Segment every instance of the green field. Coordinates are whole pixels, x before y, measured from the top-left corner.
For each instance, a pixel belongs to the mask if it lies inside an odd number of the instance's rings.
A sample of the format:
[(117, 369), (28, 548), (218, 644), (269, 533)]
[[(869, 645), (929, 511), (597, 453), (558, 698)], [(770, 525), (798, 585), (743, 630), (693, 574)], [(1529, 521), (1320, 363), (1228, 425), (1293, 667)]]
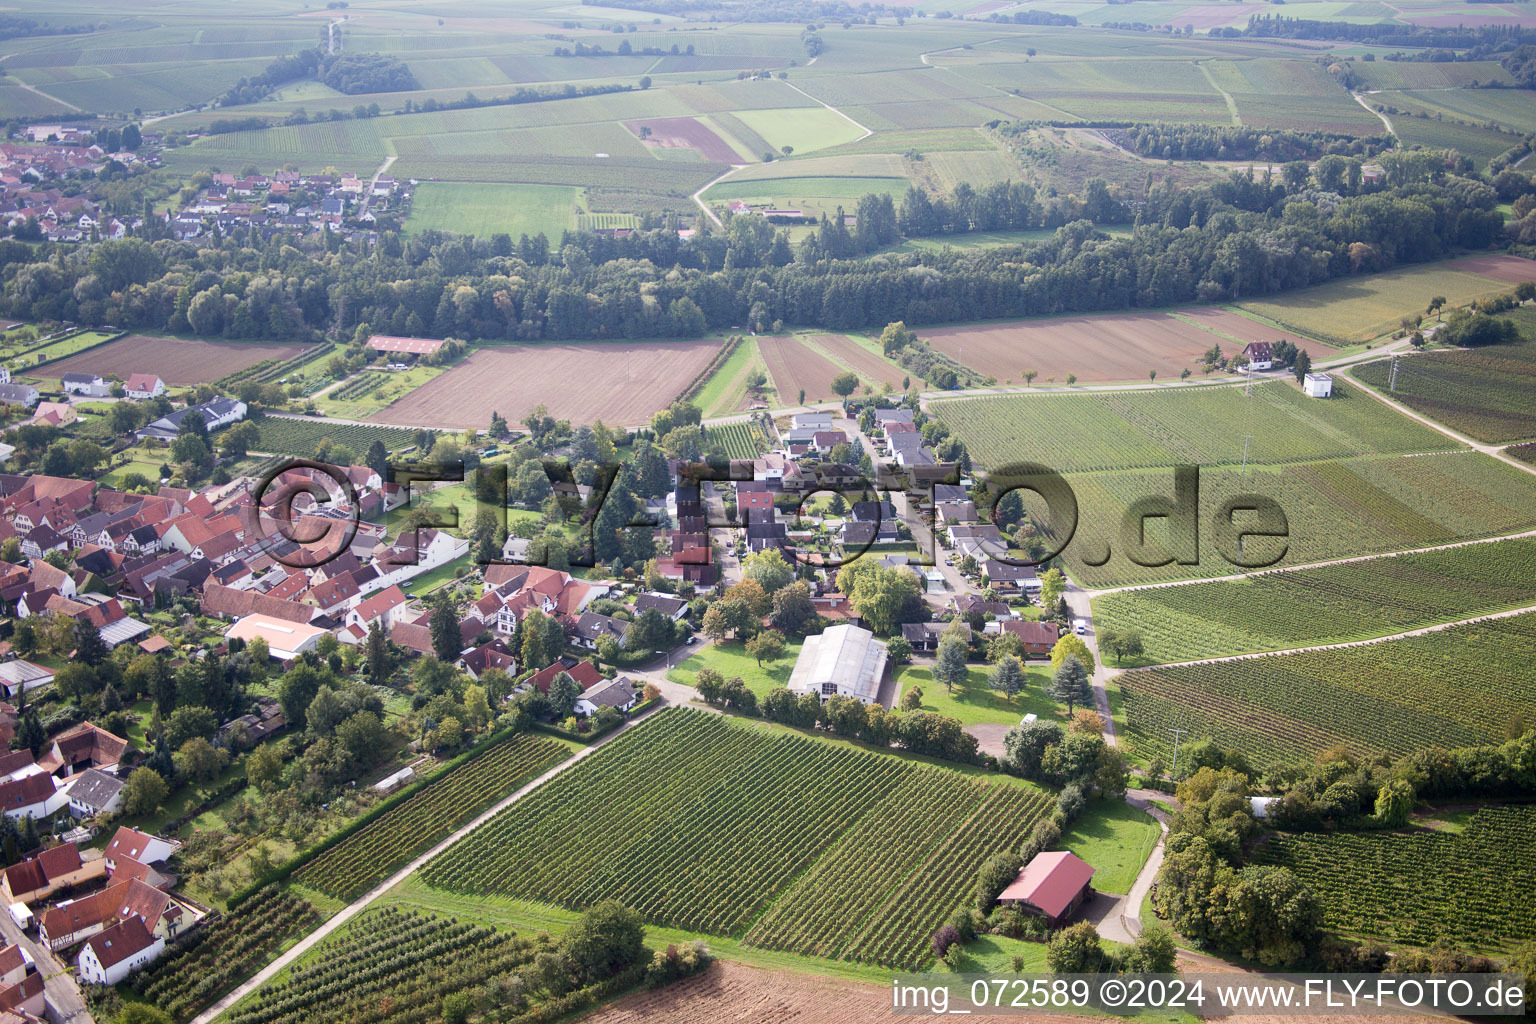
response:
[[(1231, 465), (1246, 459), (1249, 465), (1269, 465), (1361, 455), (1451, 450), (1459, 446), (1444, 436), (1394, 412), (1389, 406), (1349, 385), (1336, 384), (1331, 401), (1310, 400), (1290, 381), (1256, 385), (1249, 396), (1244, 388), (1187, 388), (1147, 391), (992, 396), (934, 403), (933, 414), (951, 427), (977, 461), (994, 468), (1012, 461), (1033, 461), (1066, 472), (1168, 467), (1178, 464)], [(1245, 451), (1243, 435), (1253, 436)]]
[[(1132, 562), (1123, 523), (1132, 503), (1151, 496), (1174, 497), (1172, 469), (1070, 475), (1079, 507), (1078, 530), (1063, 555), (1070, 573), (1084, 586), (1098, 588), (1225, 575), (1237, 572), (1238, 555), (1251, 567), (1302, 565), (1338, 558), (1419, 548), (1459, 540), (1501, 536), (1536, 528), (1536, 477), (1485, 455), (1465, 451), (1436, 455), (1363, 458), (1282, 466), (1219, 467), (1200, 471), (1200, 545), (1197, 564), (1142, 565)], [(1216, 528), (1225, 501), (1254, 492), (1275, 500), (1286, 516), (1288, 534), (1285, 538), (1250, 537), (1240, 554), (1228, 527)], [(1146, 520), (1147, 551), (1137, 557), (1154, 562), (1168, 555), (1169, 531), (1164, 520)], [(1049, 519), (1030, 497), (1025, 506), (1036, 511), (1049, 534)], [(1106, 545), (1111, 557), (1102, 567), (1086, 564), (1103, 556)]]
[(405, 225), (407, 232), (434, 229), (474, 235), (487, 239), (497, 233), (508, 233), (514, 242), (522, 235), (534, 236), (542, 233), (557, 247), (564, 232), (575, 228), (579, 197), (577, 189), (555, 185), (515, 185), (449, 182), (424, 182), (416, 189)]
[(954, 718), (967, 725), (989, 723), (1015, 725), (1027, 714), (1034, 713), (1042, 719), (1066, 722), (1066, 708), (1043, 694), (1050, 675), (1037, 661), (1032, 669), (1027, 667), (1025, 688), (1010, 699), (1005, 693), (989, 686), (990, 667), (974, 666), (969, 669), (966, 681), (950, 690), (934, 680), (931, 669), (907, 666), (899, 670), (898, 683), (901, 694), (914, 687), (922, 689), (922, 709)]
[(1464, 305), (1476, 299), (1510, 291), (1512, 285), (1474, 272), (1456, 269), (1455, 262), (1413, 266), (1366, 276), (1340, 279), (1324, 284), (1263, 299), (1239, 301), (1236, 306), (1314, 337), (1347, 345), (1370, 341), (1396, 329), (1400, 318), (1423, 312), (1429, 296), (1446, 296), (1448, 308)]
[(736, 117), (769, 143), (776, 151), (787, 145), (796, 153), (806, 153), (856, 140), (864, 134), (857, 126), (835, 112), (824, 108), (798, 108), (779, 110), (745, 110), (737, 112)]
[(1244, 579), (1125, 591), (1094, 599), (1094, 623), (1099, 630), (1139, 630), (1144, 640), (1146, 663), (1176, 662), (1369, 638), (1507, 609), (1536, 605), (1536, 540), (1517, 539), (1393, 556), (1296, 571), (1262, 574)]
[[(1536, 340), (1518, 344), (1495, 346), (1481, 349), (1431, 352), (1400, 359), (1392, 397), (1411, 408), (1470, 437), (1486, 443), (1503, 444), (1536, 437)], [(1355, 366), (1350, 374), (1386, 393), (1392, 381), (1390, 359)], [(1525, 309), (1512, 314), (1526, 326), (1525, 337), (1536, 337), (1536, 319)]]
[(1082, 813), (1063, 834), (1060, 846), (1071, 851), (1094, 867), (1093, 885), (1096, 891), (1121, 895), (1127, 894), (1161, 833), (1159, 826), (1151, 816), (1120, 800), (1097, 799), (1090, 802)]
[(786, 644), (784, 657), (760, 666), (739, 641), (710, 644), (668, 671), (667, 677), (670, 681), (690, 686), (694, 685), (697, 674), (703, 667), (717, 670), (726, 680), (739, 676), (760, 699), (773, 689), (786, 685), (801, 646), (797, 643)]
[(1458, 948), (1501, 953), (1511, 945), (1536, 938), (1536, 919), (1509, 892), (1536, 883), (1536, 808), (1528, 806), (1486, 806), (1472, 813), (1462, 829), (1454, 831), (1421, 827), (1391, 831), (1276, 834), (1256, 849), (1257, 862), (1287, 866), (1320, 898), (1325, 926), (1349, 936), (1411, 946), (1453, 942)]
[(510, 896), (577, 908), (605, 898), (620, 898), (656, 925), (735, 937), (763, 947), (914, 969), (930, 961), (929, 934), (971, 891), (978, 865), (992, 853), (1016, 845), (1054, 803), (1040, 790), (978, 781), (956, 773), (702, 712), (670, 709), (525, 798), (430, 862), (421, 873), (427, 885), (457, 893)]
[(1171, 757), (1171, 728), (1188, 729), (1185, 742), (1209, 737), (1225, 747), (1240, 749), (1254, 766), (1309, 763), (1321, 751), (1340, 744), (1363, 754), (1382, 752), (1399, 755), (1430, 746), (1457, 747), (1502, 742), (1509, 724), (1536, 719), (1536, 682), (1528, 668), (1536, 652), (1536, 614), (1525, 614), (1355, 647), (1132, 671), (1119, 676), (1129, 744), (1138, 754)]

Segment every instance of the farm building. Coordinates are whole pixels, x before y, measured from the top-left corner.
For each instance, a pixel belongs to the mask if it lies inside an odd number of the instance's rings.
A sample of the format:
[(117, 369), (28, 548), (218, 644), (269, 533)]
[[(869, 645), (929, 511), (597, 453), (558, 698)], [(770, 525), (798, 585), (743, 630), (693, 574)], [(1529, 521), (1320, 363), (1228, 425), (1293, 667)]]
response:
[(788, 682), (788, 689), (798, 695), (817, 693), (823, 702), (833, 696), (853, 697), (866, 704), (876, 701), (887, 666), (887, 649), (884, 643), (876, 640), (870, 630), (849, 624), (828, 627), (819, 635), (806, 638)]
[(444, 344), (444, 340), (381, 335), (372, 335), (367, 343), (368, 347), (376, 351), (394, 354), (418, 357), (435, 353), (441, 349)]
[(1274, 360), (1272, 348), (1269, 342), (1256, 341), (1247, 345), (1243, 350), (1242, 355), (1247, 358), (1249, 367), (1257, 371), (1272, 369)]
[(1028, 913), (1045, 918), (1053, 929), (1062, 925), (1071, 914), (1091, 898), (1093, 892), (1090, 882), (1096, 869), (1069, 851), (1041, 852), (1023, 868), (1017, 878), (1005, 888), (998, 898), (1000, 903), (1012, 903)]
[(62, 389), (67, 393), (90, 397), (104, 397), (110, 393), (110, 384), (99, 375), (90, 373), (69, 372), (62, 375), (61, 380)]
[(1303, 385), (1303, 391), (1308, 397), (1317, 398), (1327, 398), (1331, 397), (1333, 386), (1333, 379), (1330, 374), (1314, 373), (1307, 373), (1304, 378)]
[(166, 389), (165, 383), (158, 375), (150, 373), (133, 373), (127, 379), (125, 386), (125, 395), (131, 399), (143, 400), (163, 395)]

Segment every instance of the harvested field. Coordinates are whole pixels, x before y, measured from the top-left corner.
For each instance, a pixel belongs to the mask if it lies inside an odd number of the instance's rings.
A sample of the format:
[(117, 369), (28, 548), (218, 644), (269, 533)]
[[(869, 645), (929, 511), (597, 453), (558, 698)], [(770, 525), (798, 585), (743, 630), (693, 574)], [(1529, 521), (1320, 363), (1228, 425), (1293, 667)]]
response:
[(1022, 382), (1024, 368), (1038, 370), (1041, 382), (1074, 374), (1083, 382), (1122, 381), (1145, 378), (1153, 368), (1163, 377), (1175, 376), (1185, 367), (1193, 368), (1215, 340), (1211, 334), (1163, 312), (1066, 316), (1035, 320), (918, 330), (919, 337), (930, 342), (936, 350), (987, 376)]
[(670, 149), (692, 149), (698, 152), (708, 161), (726, 164), (740, 163), (743, 159), (728, 143), (700, 121), (687, 117), (675, 117), (630, 121), (624, 122), (626, 128), (639, 138), (642, 126), (650, 129), (650, 136), (641, 138), (642, 144), (648, 147)]
[[(1231, 311), (1210, 306), (1179, 311), (1178, 316), (1195, 322), (1205, 329), (1228, 337), (1242, 345), (1252, 341), (1266, 341), (1272, 344), (1284, 340), (1306, 350), (1314, 360), (1336, 354), (1336, 350), (1331, 346), (1289, 330), (1273, 327)], [(1230, 354), (1235, 350), (1229, 345), (1222, 346)]]
[[(630, 995), (582, 1019), (588, 1024), (651, 1024), (665, 1020), (669, 1024), (717, 1024), (721, 1022), (800, 1022), (820, 1024), (866, 1024), (877, 1021), (898, 1021), (911, 1019), (892, 1013), (890, 987), (793, 971), (769, 971), (722, 959), (701, 974), (657, 990)], [(1068, 1021), (1078, 1024), (1093, 1019), (1081, 1016), (1066, 1017), (1030, 1014), (1030, 1021)], [(992, 1015), (972, 1015), (973, 1020), (1019, 1020), (1015, 1018)]]
[(818, 353), (812, 351), (794, 337), (762, 337), (757, 340), (771, 380), (779, 395), (778, 405), (796, 404), (803, 389), (806, 402), (829, 400), (836, 397), (830, 389), (830, 381), (843, 372), (840, 367)]
[(386, 407), (371, 418), (380, 422), (460, 428), (485, 428), (494, 410), (515, 423), (541, 402), (555, 418), (584, 424), (599, 418), (616, 427), (648, 423), (651, 414), (671, 403), (686, 384), (708, 364), (721, 343), (702, 339), (685, 341), (553, 343), (480, 349), (454, 368)]
[(130, 336), (50, 364), (47, 371), (51, 377), (74, 371), (126, 377), (135, 372), (155, 373), (172, 386), (191, 385), (216, 380), (266, 360), (284, 360), (299, 354), (306, 346), (290, 344), (216, 342), (138, 335)]
[[(868, 383), (878, 388), (880, 384), (888, 382), (897, 390), (901, 390), (903, 378), (911, 376), (899, 366), (886, 360), (845, 335), (822, 334), (812, 336), (810, 340), (853, 369), (860, 378), (861, 383)], [(922, 382), (913, 377), (914, 385), (922, 388)]]
[(1447, 269), (1480, 274), (1505, 282), (1514, 283), (1536, 280), (1536, 261), (1512, 255), (1489, 255), (1462, 258), (1446, 264)]

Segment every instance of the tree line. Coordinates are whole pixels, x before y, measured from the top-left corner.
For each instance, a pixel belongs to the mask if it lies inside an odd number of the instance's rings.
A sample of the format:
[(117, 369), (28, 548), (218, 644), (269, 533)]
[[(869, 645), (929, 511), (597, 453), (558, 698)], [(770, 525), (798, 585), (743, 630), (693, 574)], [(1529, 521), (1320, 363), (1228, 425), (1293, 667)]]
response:
[[(289, 341), (353, 333), (361, 323), (380, 333), (467, 339), (618, 338), (685, 336), (747, 324), (758, 330), (801, 324), (843, 330), (964, 320), (1161, 306), (1252, 297), (1491, 246), (1504, 227), (1494, 188), (1479, 180), (1447, 173), (1442, 153), (1383, 153), (1389, 186), (1357, 196), (1322, 190), (1318, 181), (1235, 174), (1225, 181), (1192, 189), (1155, 184), (1140, 203), (1132, 236), (1110, 238), (1083, 219), (1064, 224), (1049, 238), (986, 250), (864, 254), (900, 230), (901, 214), (881, 196), (861, 200), (859, 209), (880, 211), (851, 229), (831, 218), (797, 250), (762, 217), (743, 216), (686, 240), (663, 228), (623, 236), (568, 233), (558, 251), (500, 236), (487, 240), (424, 231), (407, 239), (385, 232), (376, 246), (306, 254), (280, 234), (262, 241), (249, 230), (211, 241), (123, 239), (74, 248), (0, 241), (0, 311), (15, 318)], [(988, 197), (997, 197), (999, 214), (1031, 223), (1050, 208), (1021, 187), (956, 193), (967, 224), (990, 223)], [(1103, 204), (1121, 201), (1105, 188)]]

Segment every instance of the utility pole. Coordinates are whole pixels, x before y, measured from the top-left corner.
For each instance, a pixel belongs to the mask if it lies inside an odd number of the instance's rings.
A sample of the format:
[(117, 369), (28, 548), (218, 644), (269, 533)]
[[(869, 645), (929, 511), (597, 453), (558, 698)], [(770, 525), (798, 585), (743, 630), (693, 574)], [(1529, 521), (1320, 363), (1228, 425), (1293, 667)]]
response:
[(1179, 742), (1182, 735), (1187, 734), (1188, 730), (1178, 729), (1169, 729), (1168, 731), (1173, 734), (1175, 742), (1174, 744), (1173, 763), (1170, 772), (1174, 779), (1177, 779), (1176, 771)]
[(1254, 435), (1248, 434), (1244, 434), (1244, 451), (1241, 471), (1244, 478), (1246, 477), (1246, 464), (1248, 460), (1249, 449), (1249, 445)]
[(1395, 393), (1398, 374), (1399, 356), (1394, 353), (1391, 361), (1389, 381), (1389, 391)]

